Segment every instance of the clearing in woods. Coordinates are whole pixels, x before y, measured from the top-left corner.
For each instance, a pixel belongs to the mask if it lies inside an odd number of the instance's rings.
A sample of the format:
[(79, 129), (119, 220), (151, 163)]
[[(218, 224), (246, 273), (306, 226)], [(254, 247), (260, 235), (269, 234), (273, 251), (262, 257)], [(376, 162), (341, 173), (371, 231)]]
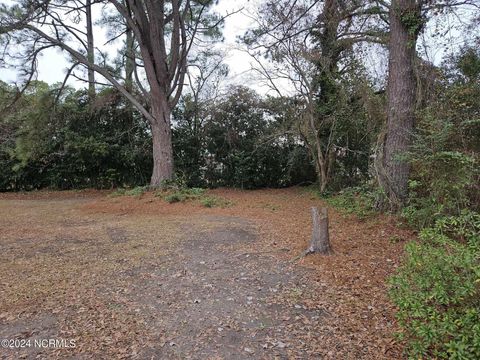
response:
[[(295, 188), (282, 190), (215, 190), (208, 193), (228, 200), (230, 207), (206, 208), (194, 201), (170, 204), (150, 193), (139, 196), (108, 197), (105, 192), (46, 192), (0, 195), (0, 297), (0, 339), (22, 339), (33, 345), (20, 349), (0, 349), (1, 358), (50, 358), (227, 359), (290, 359), (396, 359), (401, 357), (401, 345), (394, 341), (394, 311), (387, 298), (385, 279), (397, 266), (403, 243), (413, 235), (396, 227), (394, 219), (381, 216), (362, 221), (330, 210), (330, 236), (334, 253), (326, 258), (315, 254), (295, 263), (290, 260), (307, 248), (311, 230), (310, 206), (322, 206), (322, 202), (307, 192)], [(76, 346), (43, 348), (33, 346), (37, 339), (57, 339), (74, 340)]]

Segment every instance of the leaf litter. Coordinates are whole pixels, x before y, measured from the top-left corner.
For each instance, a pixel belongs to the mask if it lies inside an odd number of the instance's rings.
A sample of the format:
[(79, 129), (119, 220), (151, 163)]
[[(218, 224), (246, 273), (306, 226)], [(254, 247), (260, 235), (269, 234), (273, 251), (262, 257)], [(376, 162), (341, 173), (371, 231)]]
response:
[[(412, 239), (414, 234), (397, 226), (394, 217), (378, 216), (364, 220), (342, 215), (330, 209), (330, 232), (334, 254), (327, 257), (315, 255), (296, 262), (290, 261), (306, 248), (311, 231), (310, 206), (323, 206), (323, 202), (298, 188), (289, 189), (245, 191), (220, 189), (208, 191), (212, 195), (226, 200), (233, 205), (225, 208), (206, 208), (195, 202), (169, 204), (150, 193), (137, 197), (109, 197), (103, 192), (42, 192), (25, 195), (0, 194), (1, 283), (0, 338), (64, 338), (77, 340), (75, 348), (6, 350), (4, 358), (61, 358), (75, 356), (86, 358), (244, 359), (255, 358), (397, 359), (402, 357), (402, 344), (394, 340), (394, 308), (387, 298), (386, 279), (399, 264), (404, 240)], [(397, 241), (388, 241), (394, 235)]]

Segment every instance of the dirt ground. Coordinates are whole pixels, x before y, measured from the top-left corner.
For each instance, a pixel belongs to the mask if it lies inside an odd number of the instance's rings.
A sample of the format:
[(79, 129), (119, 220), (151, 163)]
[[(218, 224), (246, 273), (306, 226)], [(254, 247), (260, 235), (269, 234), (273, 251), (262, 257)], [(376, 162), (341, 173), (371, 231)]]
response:
[[(395, 325), (393, 308), (387, 297), (386, 279), (398, 265), (404, 244), (413, 234), (398, 227), (394, 218), (377, 216), (364, 221), (330, 210), (330, 233), (334, 254), (330, 256), (313, 255), (298, 261), (291, 261), (306, 248), (311, 231), (310, 206), (324, 206), (321, 201), (301, 188), (279, 190), (213, 190), (209, 194), (228, 200), (229, 207), (206, 208), (196, 201), (170, 204), (151, 193), (135, 196), (110, 197), (106, 192), (87, 191), (67, 192), (43, 192), (24, 194), (0, 194), (0, 339), (24, 340), (24, 348), (0, 349), (1, 359), (35, 358), (122, 359), (400, 359), (402, 346), (394, 340)], [(61, 339), (64, 343), (39, 346), (44, 339)]]

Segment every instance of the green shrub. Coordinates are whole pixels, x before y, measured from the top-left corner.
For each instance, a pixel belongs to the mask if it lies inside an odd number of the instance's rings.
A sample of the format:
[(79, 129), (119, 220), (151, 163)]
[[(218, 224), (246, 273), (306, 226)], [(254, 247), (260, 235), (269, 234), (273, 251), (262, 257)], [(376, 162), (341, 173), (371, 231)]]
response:
[(205, 194), (206, 190), (201, 188), (176, 188), (178, 189), (171, 193), (172, 189), (165, 189), (160, 191), (156, 193), (156, 196), (160, 196), (164, 198), (166, 202), (172, 203), (179, 202), (183, 202), (187, 200), (197, 199), (201, 198)]
[(365, 219), (375, 214), (375, 207), (376, 193), (366, 186), (360, 187), (353, 187), (345, 189), (333, 195), (323, 198), (327, 203), (345, 213), (357, 215), (360, 219)]
[[(449, 217), (437, 221), (434, 227), (423, 229), (420, 234), (420, 242), (411, 242), (406, 247), (406, 257), (403, 264), (391, 279), (391, 296), (398, 309), (397, 317), (402, 328), (401, 337), (407, 341), (407, 353), (411, 358), (480, 359), (480, 214), (464, 211), (461, 216)], [(450, 236), (463, 239), (464, 241), (455, 240)]]
[(136, 196), (138, 197), (144, 194), (147, 189), (147, 188), (142, 186), (138, 186), (126, 191), (125, 191), (124, 195), (129, 196)]
[(160, 188), (163, 190), (177, 190), (186, 189), (187, 187), (186, 183), (183, 177), (179, 176), (175, 176), (173, 179), (165, 180), (162, 181)]
[(461, 211), (460, 216), (453, 216), (445, 217), (437, 221), (435, 227), (437, 231), (441, 233), (461, 241), (468, 242), (473, 244), (479, 242), (480, 226), (480, 213), (465, 209)]
[(446, 216), (459, 215), (463, 209), (478, 207), (472, 194), (475, 190), (475, 185), (478, 181), (479, 174), (478, 155), (467, 149), (458, 148), (460, 144), (455, 139), (458, 133), (457, 128), (450, 119), (434, 118), (428, 112), (420, 121), (414, 143), (409, 152), (402, 157), (412, 165), (412, 178), (409, 182), (409, 199), (408, 206), (402, 211), (402, 216), (408, 224), (418, 229), (431, 226)]
[(193, 187), (195, 188), (191, 188), (183, 189), (182, 191), (192, 197), (204, 195), (206, 191), (206, 189), (201, 188), (197, 188)]
[(226, 207), (232, 205), (229, 201), (223, 198), (214, 196), (206, 196), (205, 194), (206, 190), (199, 188), (184, 188), (178, 190), (174, 192), (169, 192), (164, 190), (160, 192), (157, 192), (156, 196), (161, 196), (169, 203), (183, 202), (185, 201), (192, 200), (199, 201), (201, 205), (208, 208), (217, 207)]

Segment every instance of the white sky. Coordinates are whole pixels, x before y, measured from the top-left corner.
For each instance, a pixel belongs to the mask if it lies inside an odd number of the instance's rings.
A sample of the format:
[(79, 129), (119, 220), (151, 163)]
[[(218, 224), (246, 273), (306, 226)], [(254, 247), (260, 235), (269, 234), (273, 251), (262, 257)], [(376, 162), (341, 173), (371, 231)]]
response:
[[(237, 38), (252, 26), (252, 21), (245, 13), (252, 11), (261, 0), (241, 1), (221, 0), (215, 9), (221, 15), (234, 12), (241, 8), (245, 9), (241, 12), (234, 14), (226, 18), (223, 34), (225, 41), (217, 46), (224, 49), (227, 56), (225, 60), (230, 69), (229, 77), (225, 84), (238, 84), (249, 85), (264, 94), (268, 89), (262, 87), (249, 71), (252, 65), (252, 60), (248, 54), (238, 49)], [(49, 49), (44, 51), (39, 61), (38, 72), (38, 79), (50, 83), (60, 82), (64, 79), (66, 71), (69, 66), (65, 53), (58, 49)], [(459, 46), (455, 42), (458, 37), (458, 32), (455, 38), (455, 31), (446, 36), (434, 39), (430, 36), (436, 25), (431, 23), (420, 41), (419, 51), (423, 41), (436, 46), (431, 46), (422, 55), (437, 64), (441, 61), (449, 44), (452, 49)], [(386, 68), (386, 58), (376, 51), (372, 51), (366, 55), (366, 64), (370, 71), (377, 76), (382, 77)], [(97, 26), (95, 30), (95, 45), (114, 58), (117, 49), (121, 42), (104, 47), (102, 45), (107, 39), (104, 29)], [(17, 81), (17, 72), (13, 69), (0, 69), (0, 80), (11, 82)], [(80, 87), (85, 85), (77, 80), (71, 79), (70, 84)], [(97, 6), (94, 15), (99, 19), (101, 9)], [(11, 3), (11, 0), (0, 0), (1, 3)]]
[[(245, 32), (251, 25), (252, 21), (247, 16), (241, 13), (233, 13), (241, 8), (251, 7), (256, 1), (248, 2), (243, 5), (238, 1), (221, 0), (215, 9), (220, 14), (234, 14), (226, 18), (223, 34), (225, 41), (217, 46), (225, 50), (226, 56), (225, 61), (230, 69), (228, 82), (233, 83), (241, 83), (245, 81), (244, 76), (249, 69), (251, 60), (249, 55), (237, 49), (238, 46), (236, 42), (237, 37)], [(57, 48), (53, 48), (43, 51), (38, 64), (38, 79), (51, 84), (57, 82), (62, 82), (64, 78), (69, 65), (65, 52)], [(96, 26), (95, 31), (95, 46), (106, 52), (113, 58), (120, 43), (118, 40), (114, 45), (103, 46), (107, 38), (104, 30), (100, 27)], [(0, 68), (0, 80), (10, 83), (18, 81), (17, 72), (14, 68)], [(85, 86), (80, 81), (72, 79), (68, 82), (76, 86)], [(98, 6), (94, 12), (94, 16), (98, 19), (100, 15), (100, 10)], [(4, 0), (0, 2), (7, 3), (12, 1)]]

